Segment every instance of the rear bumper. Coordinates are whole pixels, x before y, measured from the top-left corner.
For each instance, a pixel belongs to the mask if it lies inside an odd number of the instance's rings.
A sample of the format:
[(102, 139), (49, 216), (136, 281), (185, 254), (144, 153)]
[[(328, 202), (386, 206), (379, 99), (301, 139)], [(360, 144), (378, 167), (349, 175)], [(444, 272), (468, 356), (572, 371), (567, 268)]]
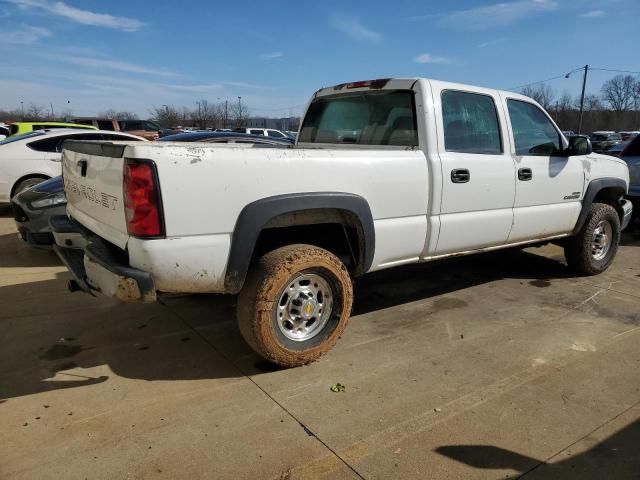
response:
[[(152, 302), (156, 300), (156, 289), (151, 275), (147, 272), (130, 267), (124, 260), (114, 253), (113, 247), (103, 240), (89, 232), (76, 222), (65, 217), (52, 217), (50, 224), (56, 241), (53, 249), (67, 267), (72, 275), (78, 288), (93, 295), (97, 293), (125, 302)], [(73, 245), (83, 244), (81, 248), (68, 247), (70, 238)], [(84, 242), (79, 242), (77, 237), (81, 237)]]
[(633, 217), (633, 203), (629, 200), (623, 200), (621, 204), (623, 212), (623, 216), (621, 224), (621, 230), (623, 230), (628, 226), (631, 221)]

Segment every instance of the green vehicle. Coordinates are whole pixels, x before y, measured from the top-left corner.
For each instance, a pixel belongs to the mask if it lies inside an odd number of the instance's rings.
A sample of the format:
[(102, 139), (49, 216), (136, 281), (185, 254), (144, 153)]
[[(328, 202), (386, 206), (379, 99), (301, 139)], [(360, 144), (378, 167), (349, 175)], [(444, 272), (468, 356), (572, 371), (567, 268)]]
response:
[(60, 128), (67, 128), (90, 129), (96, 130), (97, 127), (90, 125), (86, 125), (61, 122), (17, 122), (9, 124), (10, 135), (17, 135), (31, 132), (35, 130), (40, 130)]

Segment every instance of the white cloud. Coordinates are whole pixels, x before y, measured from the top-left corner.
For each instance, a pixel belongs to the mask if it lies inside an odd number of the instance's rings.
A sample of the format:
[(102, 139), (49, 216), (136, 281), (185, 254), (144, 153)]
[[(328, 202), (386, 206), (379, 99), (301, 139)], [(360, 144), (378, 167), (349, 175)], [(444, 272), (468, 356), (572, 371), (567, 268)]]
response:
[(183, 75), (169, 71), (149, 68), (144, 66), (115, 60), (103, 59), (88, 57), (68, 56), (64, 56), (51, 56), (51, 58), (68, 63), (86, 67), (95, 68), (115, 70), (133, 73), (139, 73), (167, 77), (179, 77)]
[(428, 53), (422, 53), (414, 58), (413, 61), (417, 63), (425, 64), (429, 63), (434, 64), (438, 63), (443, 64), (450, 64), (454, 62), (452, 60), (445, 57), (435, 57)]
[(498, 44), (503, 42), (506, 41), (506, 38), (496, 38), (498, 39), (489, 40), (478, 44), (476, 48), (484, 48)]
[(22, 25), (19, 29), (3, 32), (2, 35), (1, 41), (5, 43), (12, 44), (30, 45), (36, 43), (39, 39), (53, 36), (50, 30), (45, 28), (26, 25)]
[(369, 42), (372, 43), (377, 43), (383, 39), (383, 35), (365, 26), (358, 20), (335, 16), (331, 21), (331, 26), (356, 40)]
[(260, 55), (261, 58), (266, 59), (275, 59), (282, 58), (284, 55), (284, 53), (279, 51), (274, 51), (276, 52), (265, 53)]
[(605, 12), (602, 10), (593, 10), (580, 14), (580, 17), (587, 18), (596, 18), (601, 17), (605, 15)]
[(72, 7), (61, 1), (35, 0), (4, 0), (26, 10), (31, 9), (40, 9), (57, 16), (63, 17), (80, 24), (110, 28), (130, 32), (135, 31), (145, 25), (145, 23), (136, 19), (125, 17), (121, 17), (103, 13), (97, 13)]
[(520, 1), (498, 3), (490, 5), (470, 9), (453, 11), (443, 15), (440, 19), (441, 26), (461, 29), (480, 30), (498, 27), (502, 27), (510, 25), (533, 15), (556, 10), (559, 6), (557, 1), (553, 0), (518, 0)]

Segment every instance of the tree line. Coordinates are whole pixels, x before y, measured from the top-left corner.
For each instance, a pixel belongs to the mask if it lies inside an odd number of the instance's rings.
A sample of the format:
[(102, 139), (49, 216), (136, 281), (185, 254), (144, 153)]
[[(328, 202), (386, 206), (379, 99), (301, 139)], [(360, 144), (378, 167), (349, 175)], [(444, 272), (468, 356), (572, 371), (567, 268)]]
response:
[(240, 100), (236, 101), (225, 101), (213, 102), (203, 99), (194, 103), (196, 107), (177, 107), (170, 105), (153, 106), (151, 110), (151, 117), (163, 127), (185, 126), (196, 127), (204, 129), (209, 128), (224, 128), (239, 127), (244, 125), (249, 117), (250, 111), (246, 104)]
[[(598, 94), (585, 94), (582, 125), (582, 132), (586, 133), (601, 130), (625, 131), (634, 130), (640, 130), (640, 77), (634, 77), (630, 75), (618, 75), (604, 82)], [(537, 101), (549, 112), (561, 129), (578, 132), (580, 103), (580, 96), (573, 97), (567, 91), (558, 96), (549, 85), (541, 83), (530, 86), (524, 87), (521, 92)]]
[[(226, 128), (242, 126), (249, 117), (250, 110), (246, 104), (240, 100), (236, 102), (211, 102), (204, 99), (196, 102), (194, 107), (176, 107), (172, 105), (153, 106), (150, 110), (150, 119), (157, 121), (163, 127), (185, 126), (203, 128)], [(34, 103), (29, 103), (24, 110), (20, 108), (12, 110), (0, 110), (0, 121), (4, 122), (17, 121), (67, 121), (75, 117), (72, 110), (68, 109), (55, 113), (53, 107), (49, 109)], [(98, 117), (122, 120), (135, 119), (139, 118), (136, 113), (128, 111), (119, 111), (112, 108), (98, 113)]]

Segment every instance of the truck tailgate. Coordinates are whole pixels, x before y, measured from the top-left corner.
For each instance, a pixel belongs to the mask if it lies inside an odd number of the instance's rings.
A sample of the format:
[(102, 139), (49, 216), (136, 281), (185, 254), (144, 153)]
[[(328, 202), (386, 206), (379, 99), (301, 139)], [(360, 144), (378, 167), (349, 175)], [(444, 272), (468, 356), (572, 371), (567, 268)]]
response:
[(118, 142), (65, 141), (62, 158), (63, 174), (67, 204), (67, 214), (98, 235), (121, 248), (126, 246), (128, 238), (123, 192), (124, 151), (127, 144)]

